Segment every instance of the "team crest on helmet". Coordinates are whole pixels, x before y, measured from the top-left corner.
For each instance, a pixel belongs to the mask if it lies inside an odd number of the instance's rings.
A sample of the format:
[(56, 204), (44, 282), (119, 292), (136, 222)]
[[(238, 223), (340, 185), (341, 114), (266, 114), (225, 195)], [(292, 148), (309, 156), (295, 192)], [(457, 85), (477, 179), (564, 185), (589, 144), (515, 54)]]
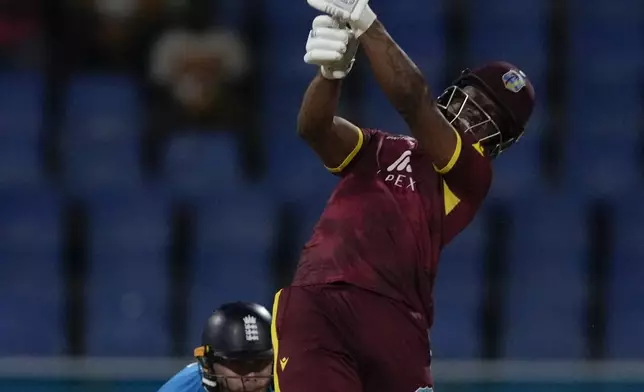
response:
[(505, 88), (512, 92), (517, 93), (526, 86), (526, 75), (522, 71), (518, 70), (510, 70), (503, 75), (502, 78)]

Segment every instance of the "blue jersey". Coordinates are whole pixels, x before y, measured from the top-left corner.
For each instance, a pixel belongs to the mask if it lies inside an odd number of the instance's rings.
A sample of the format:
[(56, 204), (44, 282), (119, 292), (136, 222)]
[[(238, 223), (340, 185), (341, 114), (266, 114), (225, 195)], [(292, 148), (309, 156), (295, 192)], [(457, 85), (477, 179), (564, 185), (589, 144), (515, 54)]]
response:
[[(175, 375), (160, 388), (158, 392), (204, 392), (205, 390), (202, 384), (202, 376), (198, 365), (196, 362), (190, 364)], [(267, 392), (272, 392), (273, 388), (269, 388)]]
[(192, 363), (180, 371), (163, 385), (158, 392), (204, 392), (205, 390), (202, 385), (200, 368), (197, 363)]

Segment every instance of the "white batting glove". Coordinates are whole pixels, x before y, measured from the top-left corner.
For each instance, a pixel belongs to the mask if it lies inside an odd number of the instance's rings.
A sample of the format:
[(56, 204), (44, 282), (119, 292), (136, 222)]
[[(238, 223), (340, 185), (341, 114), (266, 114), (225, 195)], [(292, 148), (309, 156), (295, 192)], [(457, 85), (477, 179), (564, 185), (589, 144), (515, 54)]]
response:
[(376, 14), (372, 11), (368, 4), (370, 0), (307, 0), (308, 4), (312, 7), (327, 14), (343, 21), (348, 22), (355, 34), (356, 38), (363, 34), (373, 23), (377, 18)]
[(358, 42), (353, 32), (342, 23), (328, 15), (317, 16), (313, 21), (306, 46), (306, 53), (303, 60), (307, 63), (320, 66), (322, 76), (328, 79), (343, 79), (349, 74), (353, 66), (358, 46)]

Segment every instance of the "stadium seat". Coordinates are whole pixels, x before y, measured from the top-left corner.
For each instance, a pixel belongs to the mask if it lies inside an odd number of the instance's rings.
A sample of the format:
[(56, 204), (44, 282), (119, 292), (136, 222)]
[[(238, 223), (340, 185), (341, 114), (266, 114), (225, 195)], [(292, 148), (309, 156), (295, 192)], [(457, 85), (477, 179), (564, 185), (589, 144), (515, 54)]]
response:
[(481, 307), (483, 296), (483, 275), (485, 244), (484, 215), (480, 215), (442, 251), (434, 293), (435, 297), (435, 310), (434, 325), (431, 331), (432, 349), (435, 357), (448, 359), (455, 358), (465, 359), (478, 357), (480, 353), (480, 323)]
[(470, 9), (471, 19), (469, 49), (471, 67), (491, 61), (501, 60), (510, 62), (518, 66), (526, 73), (538, 90), (541, 90), (543, 73), (546, 61), (545, 34), (545, 27), (546, 14), (548, 10), (547, 3), (540, 0), (534, 0), (522, 1), (520, 5), (510, 0), (496, 0), (485, 2), (473, 2)]
[(37, 188), (41, 186), (44, 181), (42, 173), (41, 151), (39, 147), (36, 143), (24, 142), (8, 142), (4, 143), (0, 139), (0, 189), (9, 189), (17, 187), (22, 188)]
[(0, 193), (0, 223), (2, 230), (0, 237), (0, 251), (5, 257), (18, 256), (25, 254), (32, 254), (45, 255), (58, 252), (60, 248), (60, 223), (61, 203), (60, 196), (49, 190), (40, 188), (24, 190), (20, 189), (4, 190)]
[(585, 348), (585, 334), (584, 319), (587, 290), (587, 245), (586, 205), (582, 201), (563, 194), (551, 194), (545, 191), (535, 193), (532, 197), (515, 200), (513, 208), (513, 234), (508, 240), (508, 286), (505, 298), (505, 333), (502, 351), (504, 356), (511, 358), (531, 358), (542, 359), (583, 358)]
[(518, 142), (500, 155), (493, 163), (493, 179), (488, 198), (506, 200), (523, 197), (532, 193), (536, 187), (540, 186), (541, 182), (540, 169), (540, 152), (542, 117), (537, 110), (533, 115), (524, 135)]
[(88, 278), (86, 282), (87, 298), (87, 351), (89, 355), (104, 356), (159, 356), (170, 355), (169, 317), (167, 312), (168, 284), (169, 277), (167, 257), (170, 241), (170, 219), (168, 199), (162, 192), (151, 191), (132, 194), (112, 195), (94, 199), (90, 204), (91, 227)]
[(65, 170), (65, 179), (67, 188), (72, 194), (87, 197), (109, 191), (129, 192), (134, 191), (141, 186), (142, 182), (139, 160), (139, 152), (135, 145), (123, 146), (85, 146), (76, 144), (73, 148), (67, 149), (63, 159)]
[(578, 192), (583, 192), (594, 197), (605, 197), (617, 200), (628, 195), (634, 191), (642, 188), (642, 177), (639, 158), (640, 150), (634, 131), (630, 138), (607, 134), (603, 136), (595, 135), (587, 135), (583, 137), (571, 138), (566, 147), (566, 184)]
[(640, 109), (641, 91), (639, 83), (632, 81), (639, 80), (644, 63), (644, 54), (639, 48), (644, 47), (644, 37), (641, 33), (644, 26), (641, 16), (644, 11), (644, 3), (637, 0), (619, 0), (612, 2), (597, 0), (586, 1), (574, 0), (571, 5), (576, 11), (570, 22), (571, 43), (570, 50), (571, 71), (568, 79), (569, 103), (573, 136), (578, 139), (594, 133), (618, 138), (627, 137), (636, 131), (640, 117)]
[(42, 75), (32, 73), (0, 72), (0, 91), (4, 91), (0, 98), (0, 139), (1, 145), (9, 142), (19, 144), (35, 145), (39, 140), (42, 130), (43, 104), (44, 96)]
[(283, 201), (304, 204), (312, 200), (316, 203), (321, 199), (327, 198), (338, 181), (338, 177), (330, 173), (310, 147), (298, 135), (295, 130), (288, 130), (276, 133), (267, 141), (267, 148), (269, 160), (269, 165), (267, 176), (273, 195)]
[[(292, 82), (296, 82), (314, 75), (314, 67), (306, 65), (302, 60), (305, 53), (306, 36), (311, 28), (311, 24), (314, 18), (319, 14), (304, 2), (294, 2), (286, 0), (277, 0), (273, 3), (261, 3), (265, 5), (263, 11), (265, 26), (262, 32), (264, 41), (262, 49), (263, 70), (266, 76), (264, 83), (270, 87), (275, 86), (275, 88), (262, 88), (268, 93), (292, 90)], [(300, 97), (304, 90), (299, 90)]]
[(644, 9), (643, 3), (631, 0), (620, 0), (610, 3), (593, 0), (589, 3), (576, 0), (574, 5), (579, 12), (571, 21), (571, 64), (573, 71), (568, 79), (569, 105), (571, 130), (567, 145), (567, 182), (594, 195), (598, 194), (617, 199), (642, 186), (639, 170), (639, 151), (641, 120), (641, 85), (635, 81), (641, 79), (641, 70), (644, 65), (644, 53), (638, 49), (644, 45), (644, 37), (641, 33), (644, 23), (639, 16)]
[(275, 238), (276, 220), (275, 206), (268, 195), (259, 190), (236, 194), (231, 197), (214, 198), (200, 202), (198, 213), (195, 264), (192, 269), (192, 287), (189, 304), (189, 344), (196, 344), (199, 340), (204, 321), (220, 303), (240, 300), (258, 302), (270, 308), (274, 288), (270, 262), (272, 247)]
[(139, 143), (143, 114), (136, 83), (128, 77), (119, 75), (80, 75), (73, 78), (68, 88), (61, 146), (65, 181), (71, 191), (77, 194), (84, 194), (116, 189), (129, 190), (139, 185), (142, 180), (139, 165)]
[(381, 14), (389, 32), (396, 41), (417, 65), (436, 92), (444, 88), (444, 70), (443, 66), (446, 53), (445, 42), (445, 32), (443, 2), (430, 2), (419, 0), (412, 0), (403, 2), (379, 2), (373, 6), (375, 11)]
[(640, 206), (642, 201), (641, 193), (627, 198), (623, 198), (615, 204), (614, 214), (615, 222), (613, 235), (614, 243), (613, 257), (609, 264), (607, 306), (607, 326), (606, 343), (608, 357), (612, 359), (641, 359), (644, 352), (644, 314), (642, 310), (642, 298), (644, 298), (644, 285), (641, 280), (644, 275), (644, 223), (644, 212)]
[(17, 191), (3, 191), (0, 195), (0, 312), (0, 356), (25, 355), (62, 355), (66, 348), (63, 311), (64, 303), (64, 287), (62, 282), (61, 249), (61, 206), (59, 196), (49, 191), (32, 189), (27, 192)]
[[(279, 28), (282, 32), (274, 30), (266, 33), (266, 46), (263, 51), (267, 55), (263, 58), (264, 70), (264, 76), (261, 89), (265, 97), (275, 94), (282, 95), (286, 93), (297, 96), (300, 101), (307, 86), (317, 71), (314, 66), (305, 64), (303, 58), (305, 53), (306, 36), (302, 37), (298, 32), (308, 32), (311, 27), (312, 18), (299, 25)], [(294, 107), (299, 108), (299, 101)], [(275, 102), (284, 104), (282, 101)], [(284, 39), (285, 34), (288, 38)]]
[(241, 168), (237, 141), (233, 132), (221, 130), (216, 133), (202, 134), (192, 134), (188, 131), (181, 132), (169, 140), (165, 161), (165, 177), (171, 189), (176, 195), (188, 197), (200, 197), (232, 192), (245, 185), (244, 173)]
[(295, 134), (297, 127), (297, 118), (303, 96), (308, 85), (315, 75), (316, 70), (312, 67), (307, 69), (305, 75), (297, 78), (292, 75), (285, 75), (282, 80), (275, 76), (271, 76), (265, 79), (264, 86), (262, 90), (262, 107), (261, 111), (263, 120), (262, 127), (263, 132), (270, 136), (285, 133), (291, 135)]
[(65, 135), (74, 140), (80, 140), (80, 144), (106, 144), (131, 143), (139, 138), (144, 114), (137, 83), (129, 77), (116, 74), (112, 75), (80, 75), (73, 78), (68, 88), (66, 102), (64, 127)]
[(9, 188), (17, 186), (37, 188), (42, 183), (41, 167), (40, 144), (42, 132), (43, 100), (44, 96), (42, 76), (35, 73), (1, 72), (0, 77), (0, 91), (4, 92), (0, 98), (0, 188)]

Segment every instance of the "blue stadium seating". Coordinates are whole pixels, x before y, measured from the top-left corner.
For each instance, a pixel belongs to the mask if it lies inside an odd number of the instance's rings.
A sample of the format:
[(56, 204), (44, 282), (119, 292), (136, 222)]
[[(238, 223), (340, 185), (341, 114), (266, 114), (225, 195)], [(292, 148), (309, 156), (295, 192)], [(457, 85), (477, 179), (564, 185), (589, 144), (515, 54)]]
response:
[(37, 143), (40, 137), (42, 129), (43, 107), (44, 94), (42, 76), (35, 73), (25, 73), (4, 72), (0, 74), (0, 90), (4, 92), (0, 97), (0, 130), (0, 141), (4, 144), (8, 142), (23, 143), (31, 145)]
[(533, 82), (537, 90), (542, 85), (541, 80), (546, 61), (545, 34), (545, 21), (548, 10), (546, 2), (539, 0), (529, 0), (519, 3), (509, 0), (495, 0), (484, 2), (471, 2), (470, 13), (471, 17), (469, 51), (472, 64), (468, 65), (472, 67), (489, 61), (502, 60), (510, 62), (521, 68)]
[(89, 204), (91, 225), (88, 278), (86, 282), (87, 298), (87, 351), (89, 355), (110, 356), (155, 356), (170, 355), (169, 317), (167, 301), (169, 276), (167, 258), (170, 241), (170, 219), (168, 199), (161, 191), (142, 191), (134, 194), (106, 195), (102, 198), (96, 198)]
[(587, 230), (584, 202), (564, 194), (551, 194), (541, 190), (529, 198), (517, 199), (512, 210), (514, 225), (512, 235), (509, 239), (508, 280), (505, 301), (506, 324), (504, 329), (505, 337), (502, 353), (508, 358), (580, 358), (584, 357), (585, 339), (584, 316), (587, 291)]
[(139, 161), (139, 153), (135, 146), (114, 146), (93, 148), (80, 145), (76, 148), (68, 149), (64, 155), (65, 177), (67, 188), (72, 194), (88, 197), (105, 192), (117, 191), (124, 192), (135, 191), (142, 183)]
[(110, 189), (132, 190), (141, 182), (138, 151), (143, 112), (136, 83), (128, 77), (117, 75), (80, 75), (71, 80), (66, 99), (66, 107), (61, 146), (66, 184), (74, 194), (90, 194)]
[(232, 131), (221, 130), (216, 133), (202, 134), (192, 134), (188, 131), (181, 132), (169, 140), (165, 161), (165, 177), (171, 189), (177, 195), (187, 197), (199, 197), (234, 192), (241, 187), (245, 186), (244, 174), (240, 166), (241, 162), (238, 150), (237, 141)]
[[(445, 71), (443, 65), (446, 52), (445, 46), (443, 12), (440, 3), (423, 1), (406, 1), (404, 2), (381, 2), (374, 6), (374, 10), (382, 14), (384, 23), (392, 36), (401, 47), (416, 64), (423, 73), (434, 94), (438, 95), (445, 87), (444, 83)], [(388, 132), (402, 134), (409, 134), (409, 129), (382, 92), (372, 73), (368, 70), (369, 75), (364, 86), (364, 124), (359, 124), (365, 127), (382, 129)]]
[(221, 197), (199, 202), (197, 227), (195, 263), (192, 269), (192, 287), (189, 304), (189, 343), (196, 344), (199, 340), (203, 323), (216, 307), (222, 303), (240, 300), (258, 302), (270, 308), (273, 292), (270, 260), (276, 227), (276, 211), (270, 197), (259, 189), (237, 194), (231, 197)]
[(0, 188), (7, 189), (11, 189), (15, 187), (25, 188), (29, 187), (34, 188), (38, 188), (44, 181), (42, 173), (41, 151), (38, 145), (27, 143), (3, 143), (0, 139)]
[(440, 358), (470, 358), (477, 357), (480, 352), (480, 321), (483, 286), (483, 272), (484, 262), (483, 257), (485, 244), (484, 215), (479, 215), (470, 225), (445, 248), (441, 255), (435, 289), (435, 320), (431, 334), (433, 354)]
[[(269, 70), (268, 76), (264, 82), (269, 88), (264, 88), (265, 92), (273, 93), (284, 91), (292, 91), (293, 82), (299, 85), (298, 81), (309, 78), (314, 68), (305, 64), (303, 58), (305, 51), (306, 37), (311, 27), (312, 20), (319, 14), (304, 2), (294, 2), (286, 0), (277, 0), (273, 3), (264, 3), (266, 7), (262, 10), (265, 17), (266, 28), (262, 33), (266, 41), (262, 48), (264, 69)], [(302, 89), (299, 94), (304, 93)]]
[(290, 73), (282, 76), (283, 78), (276, 76), (269, 78), (263, 83), (262, 96), (262, 106), (261, 110), (263, 122), (261, 128), (270, 136), (282, 133), (293, 134), (297, 128), (297, 118), (303, 96), (308, 85), (315, 75), (316, 70), (312, 67), (305, 67), (305, 74), (299, 77)]
[(316, 69), (303, 63), (306, 34), (311, 29), (311, 22), (317, 14), (305, 3), (295, 3), (278, 0), (278, 2), (266, 6), (265, 11), (268, 30), (266, 37), (267, 42), (262, 51), (265, 55), (263, 61), (264, 68), (271, 70), (269, 76), (262, 83), (261, 115), (263, 120), (262, 129), (268, 142), (266, 149), (269, 157), (268, 181), (272, 186), (272, 194), (283, 197), (285, 201), (302, 201), (314, 195), (329, 194), (337, 179), (329, 175), (315, 155), (297, 135), (297, 117), (303, 95), (310, 81), (315, 74)]
[(76, 140), (80, 139), (79, 143), (102, 144), (128, 143), (138, 139), (140, 132), (144, 114), (138, 85), (134, 80), (127, 76), (116, 74), (112, 75), (80, 75), (73, 78), (68, 88), (66, 99), (64, 129), (69, 138)]
[(504, 152), (493, 161), (493, 179), (489, 194), (489, 199), (497, 199), (506, 200), (525, 196), (531, 194), (535, 188), (541, 186), (540, 167), (540, 144), (542, 136), (540, 131), (541, 117), (537, 111), (524, 135), (514, 146)]
[(0, 188), (9, 188), (17, 186), (24, 187), (38, 187), (42, 181), (40, 156), (41, 152), (39, 143), (42, 132), (43, 104), (43, 81), (40, 75), (33, 73), (7, 73), (0, 73), (0, 90), (4, 92), (0, 98)]
[(569, 80), (569, 103), (571, 115), (571, 132), (567, 147), (567, 182), (589, 194), (606, 196), (617, 199), (642, 186), (638, 164), (641, 120), (641, 85), (633, 80), (639, 80), (644, 60), (644, 53), (639, 49), (644, 43), (644, 37), (641, 33), (644, 26), (640, 16), (644, 6), (640, 1), (620, 0), (615, 2), (592, 1), (576, 4), (578, 12), (571, 24), (571, 52), (572, 70)]
[(445, 44), (444, 13), (442, 2), (430, 2), (419, 0), (412, 0), (403, 2), (380, 2), (373, 5), (374, 10), (378, 13), (391, 35), (401, 47), (419, 67), (434, 90), (441, 89), (444, 76), (443, 62), (446, 52)]
[(644, 44), (644, 37), (641, 33), (644, 23), (641, 16), (644, 11), (644, 3), (636, 0), (619, 0), (611, 2), (594, 0), (590, 1), (575, 0), (572, 5), (575, 10), (575, 17), (571, 19), (571, 69), (568, 86), (572, 117), (571, 123), (574, 136), (578, 138), (584, 137), (589, 133), (609, 134), (618, 138), (635, 131), (639, 120), (641, 93), (640, 79), (641, 70), (644, 65), (644, 54), (640, 49)]
[(273, 193), (283, 201), (304, 204), (312, 203), (319, 204), (321, 199), (326, 200), (338, 181), (338, 177), (328, 172), (319, 158), (307, 144), (294, 132), (277, 135), (268, 142), (269, 166), (267, 177)]
[[(270, 263), (276, 234), (278, 208), (287, 205), (297, 220), (295, 244), (300, 248), (308, 238), (339, 178), (328, 173), (316, 155), (296, 133), (297, 114), (304, 92), (316, 69), (303, 63), (305, 36), (316, 13), (304, 1), (278, 0), (264, 3), (265, 29), (258, 67), (263, 71), (258, 108), (269, 159), (266, 180), (255, 186), (245, 182), (235, 133), (223, 130), (208, 134), (185, 129), (168, 140), (161, 188), (145, 189), (140, 169), (140, 138), (146, 115), (140, 83), (135, 77), (121, 74), (84, 74), (73, 76), (63, 98), (64, 109), (60, 143), (65, 193), (85, 199), (90, 215), (85, 345), (90, 356), (167, 356), (171, 351), (168, 247), (170, 243), (170, 210), (172, 198), (193, 201), (197, 207), (195, 245), (190, 259), (187, 348), (198, 343), (204, 320), (220, 303), (240, 299), (271, 305), (274, 278)], [(514, 226), (507, 240), (507, 284), (503, 307), (502, 356), (511, 359), (579, 359), (585, 357), (588, 269), (587, 200), (604, 197), (614, 202), (614, 249), (607, 276), (606, 346), (609, 359), (641, 359), (644, 352), (644, 316), (642, 312), (644, 241), (642, 198), (642, 71), (644, 67), (644, 0), (571, 0), (568, 5), (568, 66), (565, 72), (568, 129), (564, 147), (564, 187), (558, 194), (544, 189), (539, 170), (539, 149), (548, 107), (544, 105), (549, 2), (538, 0), (469, 1), (468, 20), (468, 67), (499, 58), (519, 65), (537, 88), (537, 108), (524, 139), (494, 162), (494, 178), (489, 200), (508, 204)], [(62, 196), (48, 187), (43, 171), (44, 77), (38, 73), (0, 71), (0, 98), (0, 355), (63, 355), (67, 348), (63, 265)], [(483, 249), (486, 244), (485, 213), (480, 216), (443, 251), (435, 291), (436, 322), (432, 331), (433, 352), (437, 357), (465, 359), (481, 355), (480, 308), (484, 290)], [(443, 89), (446, 75), (445, 1), (382, 1), (372, 4), (394, 38), (423, 71), (435, 95)], [(407, 127), (382, 92), (367, 64), (360, 65), (366, 72), (360, 105), (361, 126), (379, 128), (392, 133), (409, 133)], [(247, 1), (223, 0), (218, 2), (215, 23), (239, 31), (245, 22)]]
[(37, 191), (33, 189), (29, 191), (3, 191), (0, 196), (0, 315), (0, 355), (62, 355), (66, 349), (64, 326), (64, 286), (61, 278), (62, 268), (60, 260), (61, 252), (61, 203), (57, 194), (43, 190)]
[(641, 280), (644, 275), (644, 232), (643, 228), (644, 216), (644, 210), (640, 207), (642, 200), (641, 193), (627, 198), (623, 198), (615, 204), (615, 213), (614, 250), (612, 259), (609, 264), (607, 307), (607, 333), (606, 340), (608, 357), (615, 359), (641, 359), (644, 352), (644, 337), (641, 333), (644, 329), (644, 315), (642, 311), (642, 299), (644, 295), (644, 285)]
[(591, 135), (584, 136), (579, 135), (573, 140), (571, 139), (566, 147), (566, 182), (573, 191), (596, 197), (605, 197), (616, 199), (626, 196), (635, 189), (642, 188), (642, 176), (639, 158), (639, 146), (633, 136), (629, 138), (609, 134), (603, 136)]

